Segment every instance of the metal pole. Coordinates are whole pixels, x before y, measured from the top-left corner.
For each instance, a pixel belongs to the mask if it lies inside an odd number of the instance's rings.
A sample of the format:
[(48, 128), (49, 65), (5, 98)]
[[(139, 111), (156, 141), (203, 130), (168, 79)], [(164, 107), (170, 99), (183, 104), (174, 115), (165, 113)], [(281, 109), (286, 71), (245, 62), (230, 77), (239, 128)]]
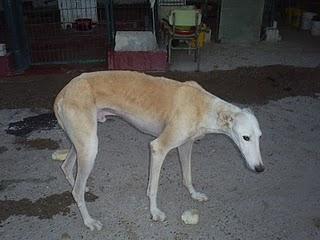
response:
[(5, 15), (6, 23), (8, 27), (9, 41), (10, 39), (9, 45), (9, 49), (13, 54), (15, 62), (16, 71), (22, 71), (26, 69), (30, 64), (30, 57), (28, 51), (27, 40), (24, 26), (23, 17), (22, 0), (3, 0), (4, 11)]

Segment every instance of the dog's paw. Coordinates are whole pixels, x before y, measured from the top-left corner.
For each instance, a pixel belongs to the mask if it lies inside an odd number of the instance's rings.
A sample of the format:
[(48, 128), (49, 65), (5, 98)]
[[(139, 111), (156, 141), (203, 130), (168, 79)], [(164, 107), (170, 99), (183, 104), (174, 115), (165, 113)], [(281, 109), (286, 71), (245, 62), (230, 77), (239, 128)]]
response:
[(198, 192), (195, 192), (191, 194), (191, 197), (195, 200), (202, 202), (204, 201), (208, 201), (208, 196), (207, 198), (206, 194)]
[(101, 230), (103, 225), (102, 224), (101, 222), (92, 218), (85, 220), (84, 224), (92, 231), (96, 229), (96, 230), (100, 231)]
[(155, 210), (151, 210), (152, 220), (157, 221), (163, 221), (167, 218), (166, 217), (165, 213), (158, 209), (153, 209)]

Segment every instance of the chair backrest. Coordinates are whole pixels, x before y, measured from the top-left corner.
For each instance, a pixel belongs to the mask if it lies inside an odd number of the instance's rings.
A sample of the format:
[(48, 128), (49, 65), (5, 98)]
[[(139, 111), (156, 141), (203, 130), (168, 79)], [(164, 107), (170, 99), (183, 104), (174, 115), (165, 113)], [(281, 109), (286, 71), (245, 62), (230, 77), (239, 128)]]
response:
[(172, 10), (169, 16), (169, 24), (171, 25), (180, 26), (184, 26), (195, 27), (200, 25), (201, 23), (201, 14), (199, 10), (195, 9), (174, 9), (176, 10)]

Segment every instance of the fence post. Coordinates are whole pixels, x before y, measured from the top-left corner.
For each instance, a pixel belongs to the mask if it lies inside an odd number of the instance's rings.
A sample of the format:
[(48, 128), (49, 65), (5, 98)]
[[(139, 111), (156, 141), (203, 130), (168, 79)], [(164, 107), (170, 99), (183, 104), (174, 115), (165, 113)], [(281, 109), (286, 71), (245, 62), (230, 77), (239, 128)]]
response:
[(108, 43), (110, 44), (110, 48), (113, 50), (114, 49), (115, 39), (115, 25), (113, 11), (113, 0), (107, 0), (107, 6), (106, 13), (107, 17), (108, 31)]
[(9, 38), (9, 49), (13, 54), (15, 61), (15, 70), (19, 72), (24, 70), (29, 67), (30, 63), (30, 58), (27, 41), (23, 18), (22, 0), (3, 0), (3, 4), (4, 8), (5, 18), (7, 26)]

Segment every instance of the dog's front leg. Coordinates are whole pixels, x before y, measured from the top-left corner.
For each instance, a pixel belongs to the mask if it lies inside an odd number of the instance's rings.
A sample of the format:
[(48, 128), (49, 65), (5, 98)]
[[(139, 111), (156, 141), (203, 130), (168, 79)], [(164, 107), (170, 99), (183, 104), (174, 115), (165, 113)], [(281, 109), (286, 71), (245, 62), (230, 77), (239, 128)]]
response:
[(192, 198), (199, 201), (207, 201), (208, 197), (204, 194), (196, 191), (193, 186), (192, 182), (191, 167), (191, 158), (193, 141), (189, 141), (178, 147), (178, 150), (182, 169), (183, 177), (183, 182), (186, 187), (190, 193)]
[(157, 207), (157, 195), (159, 178), (162, 165), (166, 155), (167, 151), (164, 151), (160, 145), (158, 139), (156, 139), (150, 143), (150, 150), (151, 154), (150, 165), (150, 170), (148, 187), (147, 194), (149, 196), (150, 202), (150, 212), (153, 220), (156, 221), (164, 221), (166, 217), (164, 213)]
[(170, 123), (172, 125), (167, 126), (157, 139), (153, 140), (150, 144), (151, 159), (150, 166), (150, 171), (148, 187), (147, 194), (150, 200), (150, 210), (153, 220), (158, 221), (164, 221), (166, 216), (157, 206), (157, 195), (159, 178), (162, 165), (166, 155), (171, 149), (175, 148), (180, 145), (185, 140), (186, 134), (184, 129), (179, 129), (179, 124)]

